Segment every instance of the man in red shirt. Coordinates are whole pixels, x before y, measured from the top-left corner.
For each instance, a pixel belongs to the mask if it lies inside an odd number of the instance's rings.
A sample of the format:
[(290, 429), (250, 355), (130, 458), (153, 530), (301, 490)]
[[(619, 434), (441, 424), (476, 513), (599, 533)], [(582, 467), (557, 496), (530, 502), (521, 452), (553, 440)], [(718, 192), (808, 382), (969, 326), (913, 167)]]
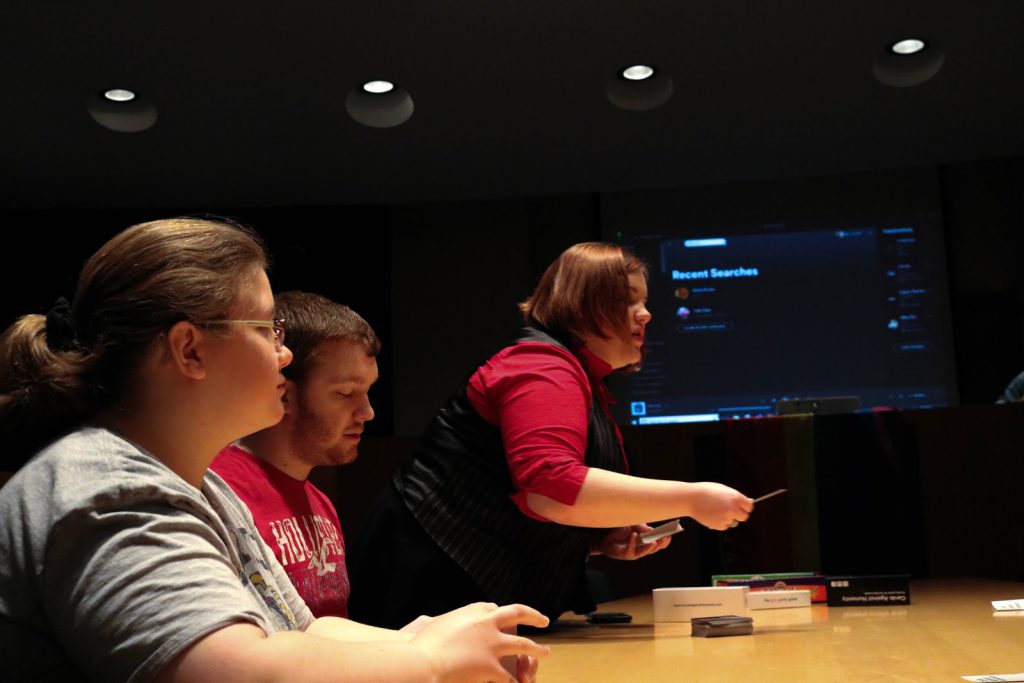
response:
[(290, 291), (274, 298), (278, 316), (284, 319), (288, 347), (295, 357), (286, 370), (285, 415), (281, 422), (222, 450), (211, 466), (249, 507), (261, 536), (280, 561), (294, 585), (315, 616), (348, 616), (347, 604), (350, 591), (343, 537), (335, 508), (325, 494), (307, 480), (313, 467), (344, 465), (354, 461), (365, 423), (375, 416), (367, 393), (378, 378), (376, 358), (381, 345), (372, 328), (353, 310), (317, 295)]

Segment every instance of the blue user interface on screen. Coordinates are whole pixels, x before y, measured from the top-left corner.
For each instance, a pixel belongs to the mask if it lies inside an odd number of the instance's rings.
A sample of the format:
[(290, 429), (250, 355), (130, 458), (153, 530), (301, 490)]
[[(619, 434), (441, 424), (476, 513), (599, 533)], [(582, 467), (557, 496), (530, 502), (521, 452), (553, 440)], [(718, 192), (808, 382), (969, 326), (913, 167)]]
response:
[(654, 317), (647, 329), (645, 362), (641, 371), (620, 381), (617, 419), (635, 425), (732, 419), (777, 414), (780, 402), (811, 398), (853, 397), (862, 410), (880, 407), (926, 408), (956, 403), (947, 290), (940, 230), (927, 216), (920, 221), (889, 224), (812, 226), (795, 229), (781, 224), (728, 233), (691, 229), (618, 233), (618, 240), (647, 262), (650, 269), (649, 307)]

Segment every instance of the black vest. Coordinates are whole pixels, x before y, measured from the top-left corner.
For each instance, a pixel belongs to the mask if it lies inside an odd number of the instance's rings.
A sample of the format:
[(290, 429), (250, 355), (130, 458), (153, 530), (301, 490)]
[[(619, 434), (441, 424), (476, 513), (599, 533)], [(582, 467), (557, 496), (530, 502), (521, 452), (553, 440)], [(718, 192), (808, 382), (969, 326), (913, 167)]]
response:
[[(464, 385), (438, 413), (417, 446), (411, 459), (397, 473), (393, 483), (401, 500), (436, 544), (474, 579), (490, 599), (500, 604), (521, 601), (552, 617), (570, 609), (581, 614), (595, 609), (585, 581), (585, 565), (593, 535), (603, 531), (538, 521), (523, 514), (509, 498), (515, 492), (508, 468), (499, 428), (484, 421), (469, 403)], [(622, 473), (627, 465), (613, 426), (595, 395), (589, 417), (585, 462), (589, 466)], [(518, 341), (538, 341), (566, 348), (565, 344), (539, 329), (526, 328)]]

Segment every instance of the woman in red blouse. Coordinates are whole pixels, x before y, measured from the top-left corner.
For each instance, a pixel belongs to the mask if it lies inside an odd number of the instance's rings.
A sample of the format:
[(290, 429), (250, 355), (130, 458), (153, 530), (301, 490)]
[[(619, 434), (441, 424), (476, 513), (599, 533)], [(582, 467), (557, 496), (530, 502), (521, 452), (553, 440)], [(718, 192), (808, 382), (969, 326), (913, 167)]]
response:
[(421, 613), (434, 614), (470, 599), (525, 602), (555, 619), (565, 609), (582, 612), (594, 609), (584, 579), (585, 558), (592, 553), (633, 560), (665, 548), (670, 538), (643, 545), (638, 536), (650, 528), (645, 521), (687, 516), (720, 531), (747, 519), (754, 503), (738, 491), (716, 483), (655, 480), (632, 476), (618, 430), (611, 417), (606, 377), (614, 371), (629, 371), (642, 361), (645, 328), (652, 318), (647, 308), (647, 271), (642, 263), (620, 246), (588, 242), (569, 248), (546, 270), (532, 296), (520, 305), (527, 327), (516, 342), (498, 351), (474, 371), (466, 384), (437, 415), (407, 465), (399, 471), (349, 560), (354, 561), (352, 615), (361, 621), (399, 626)]

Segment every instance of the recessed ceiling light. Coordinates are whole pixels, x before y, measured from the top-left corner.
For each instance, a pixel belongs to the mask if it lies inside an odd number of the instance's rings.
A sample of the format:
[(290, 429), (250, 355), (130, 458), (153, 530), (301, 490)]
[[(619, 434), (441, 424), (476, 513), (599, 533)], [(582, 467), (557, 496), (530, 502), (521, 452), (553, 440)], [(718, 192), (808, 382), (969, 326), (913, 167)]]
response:
[(158, 113), (156, 107), (145, 95), (124, 89), (97, 89), (91, 91), (86, 103), (90, 117), (97, 123), (107, 129), (121, 133), (134, 133), (144, 131), (152, 127), (158, 119)]
[(366, 83), (362, 86), (364, 91), (373, 94), (383, 94), (392, 91), (395, 87), (393, 83), (383, 80), (374, 80)]
[(103, 97), (109, 101), (118, 102), (128, 102), (133, 100), (136, 98), (136, 94), (132, 91), (125, 89), (116, 88), (107, 90), (103, 93)]
[(627, 68), (622, 71), (622, 76), (628, 80), (637, 81), (649, 78), (654, 75), (654, 70), (652, 67), (645, 65), (634, 65)]
[(909, 55), (922, 51), (926, 46), (925, 41), (918, 39), (911, 38), (898, 41), (891, 45), (890, 49), (892, 53), (900, 55)]
[(662, 69), (657, 70), (647, 65), (634, 65), (612, 74), (606, 83), (605, 90), (606, 97), (617, 107), (630, 111), (646, 111), (659, 107), (671, 97), (674, 87), (670, 74)]
[(346, 97), (345, 106), (348, 113), (358, 123), (373, 128), (391, 128), (402, 124), (410, 118), (414, 111), (415, 106), (411, 96), (404, 88), (385, 81), (371, 81), (352, 88)]
[(918, 86), (930, 80), (938, 74), (944, 63), (945, 57), (941, 42), (933, 42), (915, 38), (909, 38), (893, 42), (882, 48), (872, 62), (872, 69), (876, 78), (884, 85), (900, 88)]

